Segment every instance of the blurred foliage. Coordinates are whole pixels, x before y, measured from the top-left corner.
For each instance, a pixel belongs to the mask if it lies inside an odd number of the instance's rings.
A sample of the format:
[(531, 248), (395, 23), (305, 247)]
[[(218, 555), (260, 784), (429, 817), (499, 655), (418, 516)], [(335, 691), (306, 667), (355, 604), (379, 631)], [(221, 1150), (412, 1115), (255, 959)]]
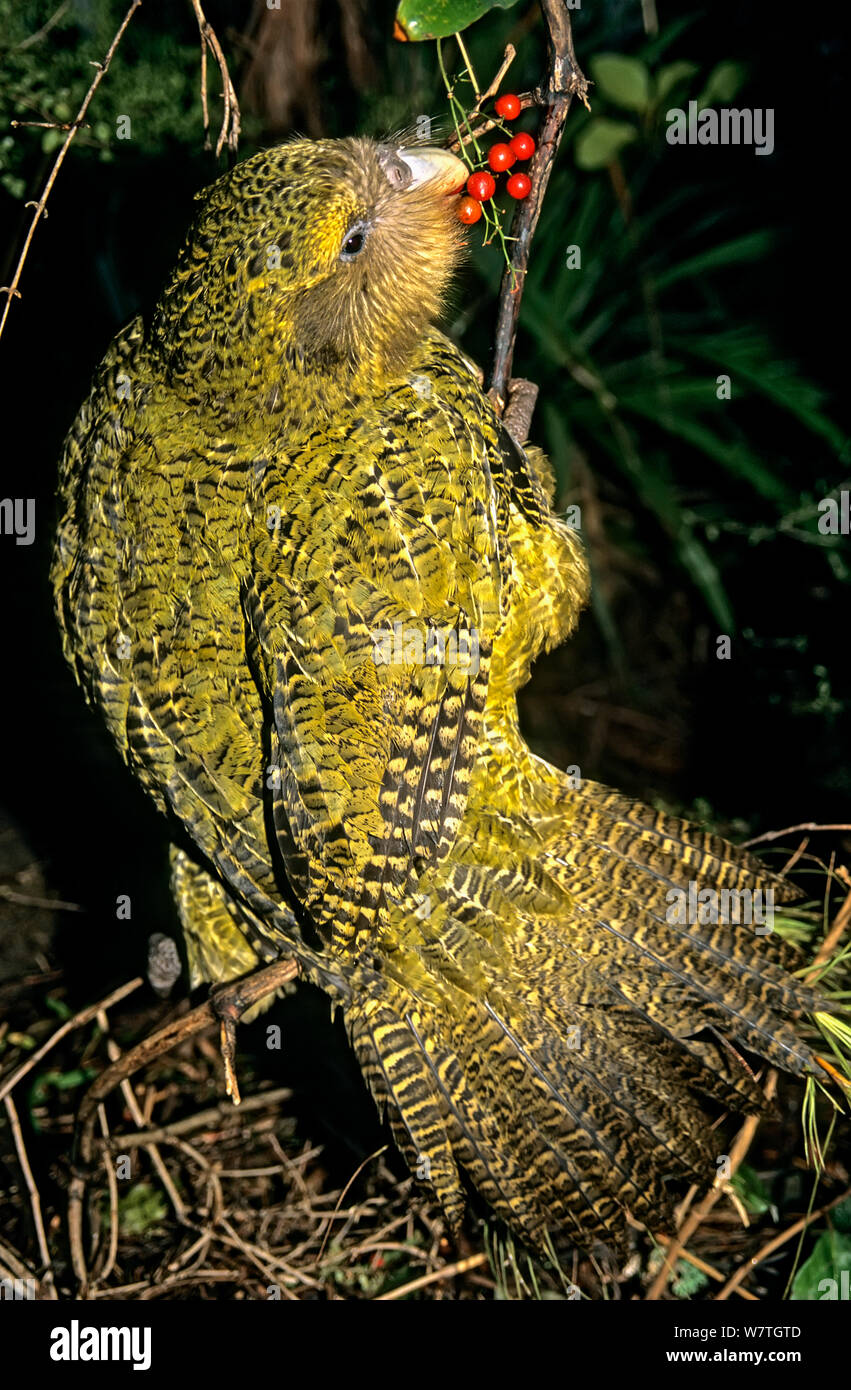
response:
[[(764, 1182), (758, 1173), (748, 1164), (742, 1163), (734, 1174), (731, 1180), (732, 1188), (750, 1216), (759, 1216), (772, 1210), (772, 1204)], [(774, 1214), (776, 1219), (776, 1209)]]
[[(67, 0), (60, 4), (38, 0), (0, 0), (0, 183), (15, 199), (31, 195), (26, 176), (34, 140), (44, 155), (52, 155), (64, 141), (67, 132), (60, 129), (19, 128), (7, 133), (11, 120), (66, 124), (74, 119), (94, 75), (92, 64), (103, 60), (127, 6), (112, 0)], [(166, 158), (171, 148), (197, 144), (202, 123), (199, 77), (199, 38), (191, 7), (174, 4), (168, 26), (143, 6), (134, 16), (111, 63), (107, 81), (101, 84), (89, 119), (74, 139), (74, 157), (92, 155), (104, 162), (112, 161), (118, 151), (136, 158)], [(219, 75), (212, 59), (208, 65), (208, 88), (215, 109)], [(248, 117), (247, 136), (260, 130)]]
[(824, 1231), (818, 1237), (812, 1252), (799, 1269), (792, 1284), (791, 1301), (820, 1301), (826, 1299), (837, 1299), (843, 1296), (841, 1290), (851, 1285), (851, 1236), (837, 1231)]
[[(102, 60), (115, 34), (117, 7), (111, 0), (87, 0), (83, 3), (45, 4), (38, 0), (0, 0), (0, 71), (0, 130), (7, 131), (11, 120), (62, 123), (73, 121), (94, 74), (90, 63)], [(132, 22), (111, 66), (108, 80), (102, 84), (88, 124), (75, 136), (75, 156), (87, 150), (106, 162), (113, 158), (119, 117), (131, 116), (131, 138), (127, 145), (137, 154), (160, 154), (168, 143), (196, 140), (201, 118), (198, 78), (198, 43), (181, 42), (167, 32), (149, 30)], [(0, 136), (0, 182), (11, 195), (20, 199), (28, 193), (25, 171), (29, 152), (26, 136), (36, 138), (44, 155), (52, 154), (65, 140), (65, 130), (31, 128)]]
[[(724, 582), (722, 537), (737, 536), (751, 546), (789, 536), (818, 550), (828, 572), (845, 584), (850, 578), (845, 537), (819, 532), (819, 501), (839, 483), (836, 469), (849, 461), (843, 434), (826, 413), (825, 394), (778, 352), (767, 332), (728, 313), (727, 290), (733, 278), (777, 251), (777, 236), (770, 226), (731, 231), (729, 212), (707, 202), (705, 186), (696, 180), (662, 184), (673, 152), (664, 139), (664, 112), (671, 103), (696, 100), (699, 108), (735, 98), (746, 79), (745, 66), (725, 61), (703, 74), (699, 64), (683, 60), (653, 65), (676, 36), (675, 29), (645, 44), (646, 59), (607, 53), (591, 57), (588, 66), (595, 82), (591, 114), (575, 107), (568, 122), (564, 142), (575, 168), (562, 159), (552, 178), (525, 285), (521, 325), (533, 344), (534, 363), (523, 354), (523, 372), (541, 385), (546, 445), (562, 479), (569, 480), (571, 457), (608, 458), (647, 520), (667, 534), (675, 555), (722, 632), (734, 633), (738, 620)], [(770, 457), (780, 412), (799, 428), (799, 448), (826, 461), (803, 491), (799, 458)], [(728, 473), (737, 492), (744, 485), (753, 519), (733, 514), (716, 481), (718, 469)], [(476, 264), (490, 284), (489, 269), (480, 257)], [(611, 615), (598, 615), (612, 633)]]
[[(123, 1235), (144, 1235), (167, 1219), (168, 1213), (162, 1194), (148, 1183), (140, 1182), (135, 1184), (119, 1198), (118, 1205), (119, 1226)], [(108, 1222), (108, 1213), (103, 1212), (104, 1225)]]

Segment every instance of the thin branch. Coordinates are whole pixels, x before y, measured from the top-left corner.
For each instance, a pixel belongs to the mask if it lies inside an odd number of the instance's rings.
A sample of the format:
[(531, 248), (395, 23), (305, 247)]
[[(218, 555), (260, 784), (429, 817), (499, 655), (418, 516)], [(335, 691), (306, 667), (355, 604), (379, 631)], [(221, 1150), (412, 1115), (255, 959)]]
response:
[[(449, 144), (449, 150), (460, 149), (462, 144), (475, 143), (479, 135), (486, 133), (498, 125), (504, 125), (500, 118), (492, 118), (485, 121), (481, 127), (473, 129), (473, 123), (483, 107), (498, 91), (507, 72), (516, 56), (516, 49), (510, 43), (506, 46), (502, 62), (492, 81), (484, 92), (479, 93), (476, 84), (475, 74), (460, 34), (455, 35), (474, 88), (475, 102), (472, 108), (463, 116), (468, 133), (461, 139), (457, 139)], [(518, 94), (521, 110), (540, 104), (537, 93), (529, 93)], [(438, 54), (441, 49), (438, 42)]]
[[(104, 1280), (112, 1273), (117, 1260), (120, 1225), (118, 1183), (114, 1165), (106, 1148), (103, 1153), (103, 1166), (108, 1188), (109, 1202), (109, 1238), (105, 1260), (97, 1271), (97, 1280)], [(109, 1129), (104, 1107), (100, 1106), (98, 1112), (103, 1138), (107, 1143), (109, 1138)]]
[[(680, 1258), (684, 1260), (698, 1270), (723, 1285), (725, 1281), (725, 1276), (711, 1264), (683, 1249), (680, 1253)], [(736, 1289), (738, 1296), (748, 1301), (758, 1301), (757, 1296), (744, 1289)], [(658, 1235), (654, 1238), (667, 1248), (672, 1244), (671, 1238), (664, 1235)]]
[(725, 1301), (734, 1292), (740, 1292), (739, 1285), (749, 1274), (773, 1252), (835, 1207), (846, 1201), (851, 1193), (850, 1188), (816, 1211), (805, 1215), (783, 1231), (773, 1237), (752, 1257), (740, 1265), (716, 1296), (716, 1301)]
[(226, 1019), (232, 1023), (245, 1011), (295, 977), (298, 972), (297, 962), (291, 959), (281, 959), (217, 990), (210, 999), (177, 1020), (173, 1020), (143, 1040), (104, 1070), (86, 1093), (79, 1109), (75, 1136), (80, 1165), (69, 1184), (68, 1227), (73, 1269), (79, 1285), (79, 1296), (84, 1298), (89, 1282), (89, 1276), (83, 1248), (83, 1210), (88, 1174), (94, 1148), (94, 1126), (100, 1104), (113, 1089), (140, 1068), (187, 1039)]
[[(665, 1258), (646, 1296), (646, 1301), (657, 1301), (665, 1288), (676, 1261), (682, 1254), (684, 1248), (694, 1233), (710, 1213), (725, 1190), (729, 1178), (725, 1182), (725, 1186), (715, 1185), (705, 1195), (702, 1201), (694, 1208), (685, 1222), (670, 1242)], [(746, 1156), (760, 1122), (760, 1116), (750, 1116), (744, 1122), (731, 1147), (729, 1158), (729, 1177), (733, 1176)], [(766, 1102), (772, 1100), (776, 1091), (778, 1073), (772, 1069), (768, 1074), (764, 1090)]]
[(70, 0), (62, 0), (64, 1), (42, 27), (15, 46), (15, 50), (19, 52), (24, 51), (32, 46), (49, 33), (54, 26), (62, 20), (70, 5)]
[(33, 1270), (21, 1262), (17, 1255), (0, 1241), (0, 1279), (13, 1278), (35, 1278)]
[[(144, 1145), (149, 1157), (172, 1204), (179, 1222), (186, 1223), (187, 1210), (173, 1183), (158, 1149), (154, 1143)], [(121, 1083), (121, 1089), (127, 1107), (133, 1121), (140, 1130), (146, 1128), (147, 1122), (129, 1079), (125, 1078)], [(109, 1035), (109, 1021), (107, 1015), (103, 1013), (98, 1018), (99, 1027), (106, 1037), (108, 1054), (111, 1062), (116, 1063), (120, 1061), (122, 1056), (121, 1050), (115, 1040)], [(104, 1139), (108, 1142), (110, 1137), (102, 1104), (99, 1110)], [(107, 1164), (111, 1179), (115, 1179), (114, 1169), (107, 1159)], [(109, 1271), (105, 1269), (99, 1272), (99, 1279), (104, 1279)]]
[[(108, 1146), (118, 1151), (165, 1142), (197, 1129), (208, 1129), (226, 1124), (234, 1115), (233, 1103), (223, 1102), (218, 1105), (164, 1125), (134, 1133), (113, 1134), (108, 1141)], [(293, 1097), (293, 1092), (290, 1088), (283, 1087), (260, 1092), (241, 1101), (240, 1113), (277, 1106)]]
[[(736, 1137), (730, 1151), (729, 1176), (722, 1185), (716, 1182), (669, 1243), (666, 1256), (647, 1295), (647, 1301), (657, 1300), (665, 1288), (676, 1259), (685, 1254), (684, 1247), (711, 1211), (724, 1191), (728, 1190), (729, 1180), (744, 1161), (760, 1122), (761, 1116), (748, 1116)], [(839, 910), (835, 923), (810, 965), (804, 980), (805, 985), (814, 983), (824, 960), (831, 954), (847, 922), (851, 904), (851, 893)], [(772, 1068), (767, 1075), (764, 1091), (766, 1102), (770, 1102), (776, 1093), (778, 1073)], [(718, 1296), (726, 1298), (737, 1286), (731, 1279)], [(740, 1277), (743, 1278), (755, 1262), (747, 1262), (740, 1267)], [(827, 1070), (833, 1070), (818, 1056), (816, 1060)], [(770, 1252), (767, 1246), (758, 1258), (762, 1259)], [(782, 1244), (784, 1240), (778, 1239), (775, 1244)]]
[(21, 298), (18, 287), (37, 224), (45, 212), (46, 204), (56, 178), (76, 133), (82, 124), (94, 94), (107, 72), (115, 52), (132, 17), (143, 0), (133, 0), (112, 42), (102, 63), (93, 63), (97, 70), (94, 80), (86, 94), (53, 165), (35, 209), (31, 223), (10, 285), (0, 287), (0, 294), (6, 294), (6, 299), (0, 319), (0, 337), (3, 332), (13, 298)]
[(215, 148), (215, 155), (219, 156), (226, 140), (230, 150), (236, 153), (241, 125), (241, 118), (239, 104), (223, 51), (214, 30), (206, 18), (199, 0), (191, 0), (198, 25), (201, 43), (201, 96), (206, 148), (211, 148), (209, 133), (209, 115), (207, 99), (207, 47), (215, 59), (221, 75), (224, 107), (221, 126)]
[(55, 1300), (58, 1296), (55, 1288), (53, 1268), (43, 1222), (39, 1192), (31, 1169), (17, 1112), (12, 1096), (6, 1095), (5, 1105), (15, 1144), (18, 1160), (29, 1196), (34, 1226), (42, 1264), (44, 1268), (43, 1285), (48, 1287), (51, 1299)]
[[(449, 141), (447, 147), (451, 152), (459, 151), (463, 145), (476, 141), (481, 137), (497, 127), (504, 130), (505, 122), (499, 117), (487, 117), (478, 125), (471, 125), (478, 112), (478, 108), (471, 110), (464, 123), (468, 129), (468, 133), (461, 138), (456, 134), (455, 138)], [(538, 92), (524, 92), (517, 95), (521, 111), (541, 105)], [(481, 100), (486, 100), (484, 95)]]
[(513, 247), (510, 264), (503, 276), (496, 329), (494, 362), (488, 393), (497, 410), (502, 413), (508, 398), (511, 369), (520, 307), (532, 239), (540, 216), (543, 201), (573, 96), (577, 95), (587, 105), (588, 82), (579, 68), (574, 51), (569, 11), (563, 0), (539, 0), (548, 33), (548, 70), (546, 82), (540, 90), (539, 101), (547, 107), (530, 171), (532, 190), (518, 207), (512, 227)]
[(333, 1210), (326, 1219), (326, 1230), (320, 1247), (319, 1260), (324, 1252), (334, 1221), (337, 1217), (347, 1193), (356, 1181), (361, 1172), (374, 1160), (386, 1152), (387, 1145), (385, 1144), (365, 1158), (350, 1176), (345, 1186), (340, 1193)]
[(496, 95), (508, 70), (516, 56), (516, 50), (513, 44), (508, 43), (504, 51), (503, 60), (487, 89), (481, 94), (471, 115), (473, 115), (480, 109), (482, 105)]
[(766, 832), (749, 840), (742, 842), (742, 847), (746, 848), (761, 843), (775, 840), (789, 834), (803, 831), (840, 832), (846, 832), (851, 831), (851, 824), (820, 824), (812, 822), (806, 822), (775, 831)]
[(811, 963), (807, 976), (807, 983), (815, 983), (823, 966), (829, 962), (840, 940), (851, 920), (851, 892), (849, 892), (836, 914), (833, 924), (822, 942)]
[(19, 893), (5, 885), (0, 885), (0, 897), (4, 900), (15, 904), (53, 911), (82, 912), (84, 910), (81, 905), (60, 900), (49, 899), (28, 894)]
[(373, 1301), (390, 1301), (402, 1298), (431, 1284), (462, 1275), (487, 1263), (487, 1254), (481, 1253), (463, 1259), (457, 1262), (419, 1277), (378, 1297)]
[(0, 1085), (0, 1100), (4, 1099), (35, 1066), (71, 1031), (90, 1022), (102, 1010), (106, 1010), (139, 988), (144, 982), (141, 977), (137, 977), (113, 991), (101, 1001), (84, 1009), (69, 1019), (65, 1020), (44, 1044), (33, 1053), (4, 1081)]
[(68, 131), (82, 128), (89, 129), (89, 125), (81, 126), (74, 122), (36, 121), (19, 120), (14, 119), (9, 122), (11, 128), (34, 128), (51, 129)]

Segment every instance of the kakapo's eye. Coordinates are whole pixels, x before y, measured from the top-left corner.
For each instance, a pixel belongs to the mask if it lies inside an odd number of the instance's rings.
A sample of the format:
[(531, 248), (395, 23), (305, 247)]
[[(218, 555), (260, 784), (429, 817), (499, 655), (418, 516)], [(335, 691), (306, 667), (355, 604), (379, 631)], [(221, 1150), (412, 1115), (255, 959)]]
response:
[(344, 261), (354, 260), (364, 249), (369, 229), (365, 223), (360, 221), (353, 224), (345, 234), (340, 253), (340, 259)]

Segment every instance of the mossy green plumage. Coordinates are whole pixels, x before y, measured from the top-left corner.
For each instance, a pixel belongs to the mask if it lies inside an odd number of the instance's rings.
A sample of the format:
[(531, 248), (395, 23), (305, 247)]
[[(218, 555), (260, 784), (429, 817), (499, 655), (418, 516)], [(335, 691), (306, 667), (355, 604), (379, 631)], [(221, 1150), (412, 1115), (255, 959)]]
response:
[[(353, 141), (292, 143), (248, 159), (206, 191), (183, 253), (149, 324), (137, 319), (110, 347), (67, 441), (61, 467), (61, 512), (53, 575), (66, 655), (125, 759), (174, 826), (173, 881), (194, 982), (226, 980), (284, 952), (340, 1005), (364, 1074), (412, 1167), (429, 1181), (454, 1226), (463, 1215), (465, 1179), (530, 1245), (624, 1243), (625, 1213), (654, 1227), (670, 1216), (669, 1178), (710, 1183), (718, 1169), (704, 1099), (754, 1111), (761, 1097), (737, 1047), (799, 1074), (816, 1066), (790, 1015), (817, 1002), (787, 971), (792, 958), (780, 942), (744, 926), (669, 921), (672, 887), (790, 890), (732, 845), (594, 784), (574, 781), (531, 754), (519, 734), (515, 700), (537, 654), (568, 637), (588, 596), (588, 572), (577, 535), (552, 512), (549, 466), (536, 449), (518, 447), (494, 414), (474, 365), (433, 325), (460, 248), (454, 198), (460, 168), (445, 156)], [(377, 655), (384, 634), (429, 640), (475, 639), (451, 660)]]

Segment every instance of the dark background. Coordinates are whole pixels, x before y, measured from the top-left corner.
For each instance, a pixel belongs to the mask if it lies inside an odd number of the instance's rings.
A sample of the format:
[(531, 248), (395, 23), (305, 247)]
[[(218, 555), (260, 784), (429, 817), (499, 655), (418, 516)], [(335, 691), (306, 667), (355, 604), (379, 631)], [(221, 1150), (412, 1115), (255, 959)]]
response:
[[(659, 3), (660, 39), (645, 36), (638, 0), (588, 1), (572, 16), (580, 64), (602, 51), (645, 56), (649, 68), (686, 58), (700, 67), (682, 105), (720, 62), (742, 63), (747, 73), (734, 105), (775, 109), (775, 151), (666, 147), (659, 119), (642, 121), (592, 93), (593, 112), (636, 123), (638, 136), (611, 169), (581, 170), (574, 153), (587, 114), (574, 110), (538, 232), (515, 366), (542, 387), (531, 436), (548, 448), (557, 467), (560, 505), (579, 502), (595, 575), (596, 601), (571, 645), (540, 662), (522, 705), (532, 746), (555, 762), (744, 835), (798, 823), (848, 821), (848, 536), (827, 545), (817, 532), (817, 501), (850, 477), (844, 450), (847, 228), (844, 210), (847, 47), (837, 5)], [(191, 218), (193, 194), (227, 165), (202, 149), (196, 28), (190, 6), (145, 4), (136, 16), (50, 197), (2, 341), (4, 495), (36, 497), (36, 541), (27, 549), (2, 536), (2, 876), (36, 859), (45, 892), (84, 907), (83, 914), (58, 914), (56, 936), (42, 947), (63, 970), (72, 1007), (143, 968), (148, 934), (175, 928), (167, 889), (165, 828), (121, 764), (62, 662), (47, 584), (57, 456), (92, 373), (113, 334), (136, 312), (149, 312)], [(433, 45), (402, 45), (391, 40), (393, 4), (284, 2), (280, 14), (246, 2), (206, 6), (232, 67), (246, 117), (240, 157), (287, 134), (382, 133), (446, 111)], [(53, 5), (2, 2), (4, 87), (0, 141), (12, 116), (47, 120), (76, 105), (125, 8), (118, 3), (78, 3), (38, 44), (15, 48), (49, 18)], [(29, 217), (22, 200), (36, 195), (55, 155), (31, 128), (3, 147), (1, 283), (9, 283)], [(468, 44), (481, 79), (489, 80), (509, 35), (520, 52), (507, 89), (531, 87), (540, 75), (543, 50), (536, 6), (522, 2), (471, 29)], [(501, 257), (492, 249), (473, 253), (447, 321), (480, 362), (488, 359)], [(355, 1143), (369, 1109), (350, 1120), (336, 1102), (322, 1109), (323, 1087), (349, 1062), (323, 1045), (288, 1049), (286, 1077), (319, 1098), (320, 1121)], [(653, 406), (660, 387), (645, 293), (665, 272), (700, 255), (705, 263), (654, 297), (665, 346), (664, 378), (677, 392), (677, 429), (661, 424)], [(597, 274), (588, 304), (574, 316), (563, 252), (582, 224), (584, 265)], [(41, 921), (19, 911), (9, 914), (6, 973), (26, 966)], [(589, 364), (616, 396), (628, 447), (573, 368)], [(760, 253), (724, 263), (718, 247), (764, 232)], [(303, 999), (286, 1007), (295, 1040), (313, 1006)], [(734, 400), (718, 406), (713, 380), (731, 369)], [(131, 114), (133, 140), (114, 141), (115, 115)], [(733, 659), (715, 660), (715, 637), (730, 631)], [(821, 856), (845, 849), (842, 834), (816, 839)], [(709, 558), (714, 578), (701, 580), (692, 542)], [(210, 68), (213, 128), (220, 114), (218, 75)], [(133, 901), (130, 922), (114, 920), (119, 893)], [(701, 360), (692, 347), (718, 339), (719, 354)]]

